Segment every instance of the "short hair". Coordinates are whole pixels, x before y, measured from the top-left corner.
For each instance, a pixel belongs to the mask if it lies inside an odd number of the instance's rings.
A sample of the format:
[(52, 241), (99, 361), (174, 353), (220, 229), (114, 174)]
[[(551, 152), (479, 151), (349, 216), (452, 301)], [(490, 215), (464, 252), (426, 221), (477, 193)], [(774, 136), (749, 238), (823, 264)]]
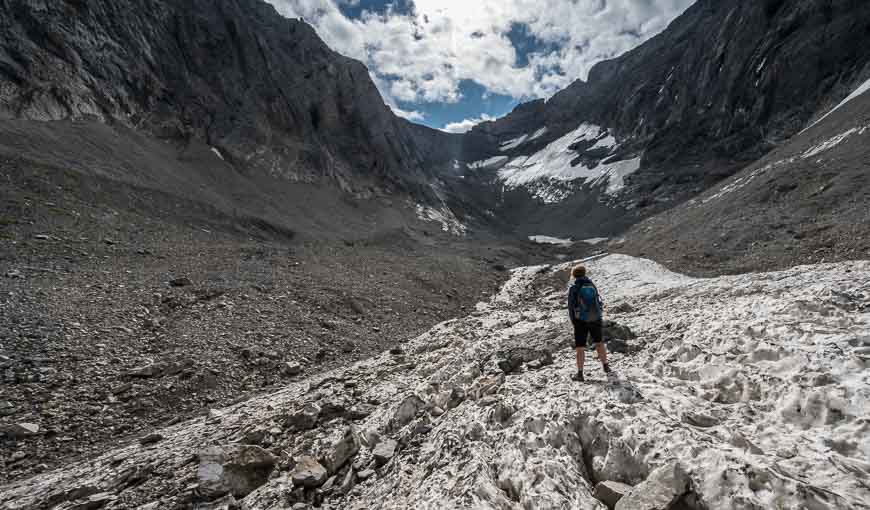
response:
[(586, 270), (585, 266), (581, 265), (577, 265), (579, 266), (574, 267), (571, 274), (575, 278), (580, 278), (586, 276)]

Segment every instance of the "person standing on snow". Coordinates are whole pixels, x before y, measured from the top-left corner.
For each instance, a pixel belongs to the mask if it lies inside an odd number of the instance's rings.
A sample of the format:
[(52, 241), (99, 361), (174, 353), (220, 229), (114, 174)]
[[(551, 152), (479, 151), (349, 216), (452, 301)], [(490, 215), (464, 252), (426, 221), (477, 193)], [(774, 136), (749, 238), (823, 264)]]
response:
[(581, 265), (573, 268), (571, 274), (573, 281), (569, 288), (567, 302), (569, 314), (574, 330), (577, 372), (573, 379), (580, 382), (584, 381), (583, 369), (585, 360), (585, 350), (587, 346), (587, 338), (591, 336), (592, 341), (595, 345), (605, 374), (611, 372), (607, 359), (606, 349), (603, 342), (603, 303), (595, 285), (586, 275), (586, 268)]

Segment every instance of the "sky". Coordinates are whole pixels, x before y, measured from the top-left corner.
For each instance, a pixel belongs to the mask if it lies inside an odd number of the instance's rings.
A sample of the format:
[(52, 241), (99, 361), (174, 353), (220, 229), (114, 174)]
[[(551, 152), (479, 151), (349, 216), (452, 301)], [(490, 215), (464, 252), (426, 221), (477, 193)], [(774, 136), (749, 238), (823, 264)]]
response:
[(314, 26), (320, 36), (332, 49), (365, 63), (385, 102), (396, 114), (415, 122), (452, 132), (463, 132), (480, 122), (501, 117), (522, 102), (551, 96), (577, 79), (586, 79), (589, 70), (596, 62), (618, 56), (660, 32), (696, 0), (269, 0), (283, 16), (303, 19)]

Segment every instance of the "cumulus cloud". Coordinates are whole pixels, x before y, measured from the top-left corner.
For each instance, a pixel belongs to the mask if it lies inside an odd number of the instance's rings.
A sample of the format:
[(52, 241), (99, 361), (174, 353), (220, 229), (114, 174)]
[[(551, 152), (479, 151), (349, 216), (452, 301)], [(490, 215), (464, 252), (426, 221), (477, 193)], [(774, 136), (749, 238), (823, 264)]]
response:
[(389, 105), (395, 115), (404, 119), (417, 122), (425, 120), (425, 115), (421, 112), (415, 110), (411, 111), (405, 110), (393, 105)]
[[(434, 102), (451, 103), (461, 100), (460, 82), (470, 79), (491, 92), (523, 99), (548, 97), (577, 79), (585, 79), (592, 65), (601, 60), (614, 57), (634, 47), (662, 30), (694, 0), (413, 0), (413, 9), (387, 9), (379, 13), (366, 12), (358, 19), (348, 19), (339, 9), (336, 0), (269, 0), (283, 15), (303, 18), (314, 26), (322, 38), (335, 50), (366, 63), (388, 101), (410, 103)], [(536, 48), (545, 48), (521, 58), (509, 36), (515, 26), (522, 26), (526, 35), (534, 39)]]
[(442, 130), (451, 133), (464, 133), (470, 131), (473, 127), (482, 122), (495, 120), (495, 118), (486, 114), (482, 114), (479, 118), (467, 119), (459, 122), (447, 124)]

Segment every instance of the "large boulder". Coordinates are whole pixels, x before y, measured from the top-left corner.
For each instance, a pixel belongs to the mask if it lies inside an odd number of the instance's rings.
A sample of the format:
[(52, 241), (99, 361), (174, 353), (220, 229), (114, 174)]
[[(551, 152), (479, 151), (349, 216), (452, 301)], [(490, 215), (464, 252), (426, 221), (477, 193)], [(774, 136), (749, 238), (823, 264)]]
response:
[(631, 491), (632, 486), (614, 481), (603, 481), (598, 483), (595, 487), (593, 494), (594, 497), (603, 503), (610, 509), (614, 509), (616, 505), (627, 493)]
[(8, 436), (14, 438), (18, 438), (32, 436), (38, 434), (40, 430), (40, 426), (37, 424), (25, 422), (21, 422), (19, 423), (15, 423), (4, 426), (0, 430)]
[(301, 431), (305, 431), (313, 429), (317, 425), (321, 412), (321, 408), (315, 404), (310, 403), (305, 405), (302, 409), (287, 416), (285, 421), (285, 425), (292, 430)]
[(424, 402), (414, 394), (405, 398), (396, 410), (390, 424), (392, 429), (398, 429), (409, 423), (416, 415), (420, 409), (424, 406)]
[(325, 467), (312, 457), (305, 456), (300, 458), (290, 475), (293, 485), (298, 487), (311, 488), (319, 487), (324, 484), (328, 477), (328, 473)]
[(355, 430), (351, 426), (327, 453), (321, 461), (331, 475), (335, 473), (349, 460), (358, 453), (360, 446), (359, 439)]
[(387, 439), (381, 442), (375, 447), (372, 453), (376, 466), (380, 467), (388, 463), (395, 455), (397, 446), (397, 441)]
[(200, 464), (197, 473), (200, 488), (205, 496), (211, 499), (228, 494), (238, 497), (243, 497), (262, 485), (267, 481), (277, 460), (269, 452), (257, 446), (249, 445), (226, 445), (206, 448), (199, 453)]
[(652, 472), (645, 481), (636, 486), (615, 505), (615, 510), (670, 510), (688, 490), (690, 480), (688, 475), (677, 461), (670, 461)]
[(638, 337), (629, 327), (612, 320), (603, 320), (603, 337), (607, 340), (617, 339), (622, 340), (632, 340)]

